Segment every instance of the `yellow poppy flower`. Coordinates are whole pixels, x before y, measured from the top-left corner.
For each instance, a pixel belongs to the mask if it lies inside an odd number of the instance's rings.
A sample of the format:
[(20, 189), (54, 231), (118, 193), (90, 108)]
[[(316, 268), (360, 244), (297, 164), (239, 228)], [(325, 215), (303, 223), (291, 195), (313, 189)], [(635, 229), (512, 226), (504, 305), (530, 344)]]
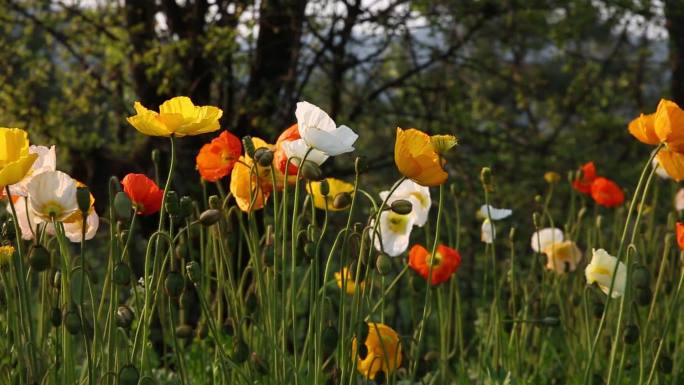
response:
[(136, 111), (136, 115), (127, 118), (127, 121), (143, 134), (151, 136), (161, 136), (168, 137), (172, 135), (178, 137), (182, 137), (188, 135), (197, 135), (215, 131), (219, 129), (219, 120), (222, 115), (222, 110), (213, 106), (195, 106), (189, 97), (179, 96), (168, 100), (159, 106), (159, 113), (146, 108), (139, 102), (135, 102), (134, 107)]
[(582, 257), (582, 252), (574, 242), (570, 241), (565, 241), (563, 242), (557, 242), (545, 247), (543, 251), (547, 257), (547, 261), (546, 268), (560, 274), (575, 270)]
[(684, 154), (672, 151), (668, 148), (662, 148), (656, 156), (656, 158), (659, 164), (671, 178), (677, 182), (684, 180)]
[(335, 178), (326, 178), (329, 188), (329, 192), (327, 196), (323, 196), (320, 191), (321, 181), (312, 182), (306, 185), (307, 192), (314, 197), (313, 198), (315, 207), (322, 210), (326, 210), (326, 204), (329, 211), (342, 211), (347, 209), (348, 207), (335, 208), (333, 204), (336, 196), (341, 193), (347, 193), (352, 194), (354, 190), (354, 185)]
[(32, 165), (38, 157), (38, 154), (29, 153), (29, 146), (28, 133), (22, 129), (0, 127), (0, 187), (5, 187), (20, 182), (30, 170)]
[[(245, 212), (262, 209), (273, 188), (271, 178), (271, 168), (258, 166), (253, 170), (255, 163), (253, 159), (247, 155), (242, 155), (231, 171), (230, 191), (235, 199), (239, 208)], [(274, 145), (271, 145), (259, 138), (252, 138), (255, 149), (262, 148), (272, 149)]]
[(405, 130), (398, 127), (395, 145), (395, 163), (400, 172), (405, 176), (419, 184), (425, 186), (438, 186), (442, 184), (447, 180), (448, 174), (444, 171), (442, 155), (456, 144), (456, 138), (450, 135), (439, 135), (432, 137), (422, 131), (412, 128)]
[(671, 101), (662, 99), (660, 102), (656, 111), (653, 123), (655, 132), (662, 142), (666, 143), (669, 149), (675, 152), (684, 152), (684, 111), (675, 103)]
[(630, 122), (628, 126), (628, 129), (631, 134), (640, 141), (646, 144), (652, 145), (656, 145), (660, 143), (660, 138), (656, 134), (654, 128), (655, 113), (646, 115), (642, 114)]
[[(355, 292), (357, 287), (363, 291), (365, 287), (365, 282), (361, 282), (357, 284), (354, 280), (352, 273), (349, 269), (345, 267), (339, 272), (335, 272), (334, 274), (337, 284), (339, 288), (344, 290), (348, 295), (353, 295)], [(344, 280), (342, 279), (344, 275)]]
[(11, 258), (15, 250), (13, 246), (0, 246), (0, 266), (3, 266), (8, 264), (11, 260)]
[(357, 371), (370, 380), (374, 380), (378, 372), (382, 371), (387, 377), (401, 365), (401, 344), (397, 333), (393, 329), (386, 325), (379, 323), (374, 323), (370, 322), (368, 325), (368, 335), (365, 342), (367, 349), (366, 357), (357, 357), (357, 339), (352, 340), (352, 356), (357, 358)]

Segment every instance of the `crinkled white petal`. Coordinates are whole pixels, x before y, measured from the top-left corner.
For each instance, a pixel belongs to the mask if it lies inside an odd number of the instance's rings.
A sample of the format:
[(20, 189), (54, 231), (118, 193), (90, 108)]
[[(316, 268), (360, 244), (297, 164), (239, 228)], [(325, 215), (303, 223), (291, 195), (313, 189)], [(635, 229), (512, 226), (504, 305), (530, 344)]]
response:
[(359, 136), (350, 128), (344, 125), (337, 127), (332, 118), (320, 108), (308, 102), (299, 102), (295, 112), (297, 119), (298, 129), (301, 137), (309, 146), (321, 151), (326, 154), (332, 156), (336, 156), (345, 153), (354, 151), (353, 145)]
[[(297, 140), (282, 142), (282, 147), (287, 157), (291, 158), (291, 162), (295, 164), (299, 164), (301, 160), (306, 156), (306, 160), (311, 161), (319, 165), (325, 162), (330, 157), (317, 149), (311, 149), (302, 138)], [(309, 152), (307, 156), (307, 151)]]
[[(74, 221), (76, 222), (64, 223), (64, 228), (66, 237), (73, 243), (80, 243), (82, 236), (82, 221)], [(99, 224), (99, 217), (95, 211), (94, 209), (88, 216), (86, 220), (86, 229), (85, 240), (89, 240), (93, 238), (98, 230)]]
[[(410, 215), (403, 215), (397, 214), (389, 210), (381, 212), (378, 229), (373, 238), (375, 248), (379, 251), (383, 252), (392, 257), (400, 255), (408, 248), (411, 231), (413, 227), (414, 217)], [(375, 224), (373, 220), (370, 227), (374, 228)]]
[(78, 210), (76, 195), (77, 186), (75, 180), (65, 173), (58, 171), (48, 171), (37, 175), (29, 182), (28, 186), (29, 200), (32, 208), (36, 216), (44, 220), (49, 221), (50, 219), (48, 210), (52, 207), (58, 206), (60, 211), (56, 213), (55, 220), (60, 221)]
[(512, 215), (512, 210), (508, 209), (502, 209), (496, 208), (490, 205), (482, 205), (478, 211), (477, 216), (484, 219), (489, 218), (492, 220), (499, 220), (504, 219)]
[(613, 288), (611, 295), (612, 298), (618, 298), (624, 294), (626, 287), (627, 270), (625, 265), (609, 254), (603, 249), (593, 249), (591, 262), (585, 269), (585, 275), (588, 285), (596, 282), (601, 290), (607, 295), (609, 292), (613, 274), (615, 270), (616, 263), (618, 263)]
[(412, 210), (411, 214), (415, 217), (414, 225), (420, 227), (424, 226), (427, 221), (430, 208), (432, 203), (429, 188), (418, 184), (411, 180), (406, 179), (394, 191), (388, 200), (387, 197), (390, 191), (388, 190), (380, 192), (379, 195), (383, 201), (387, 198), (387, 205), (391, 205), (394, 201), (402, 199), (410, 201), (412, 204)]
[(485, 219), (482, 224), (481, 229), (481, 241), (485, 243), (491, 244), (496, 238), (496, 230), (494, 224), (489, 219)]
[(10, 189), (11, 194), (17, 196), (28, 196), (28, 184), (33, 178), (35, 176), (47, 171), (54, 171), (56, 168), (56, 157), (55, 146), (50, 147), (31, 145), (29, 148), (29, 153), (38, 155), (38, 157), (33, 164), (31, 168), (23, 179), (19, 182), (11, 186)]
[(555, 243), (559, 243), (564, 241), (564, 235), (562, 230), (557, 228), (544, 228), (534, 233), (531, 238), (531, 248), (536, 252), (541, 252), (547, 247)]
[(684, 210), (684, 188), (680, 188), (682, 189), (679, 189), (675, 196), (675, 207), (677, 211)]

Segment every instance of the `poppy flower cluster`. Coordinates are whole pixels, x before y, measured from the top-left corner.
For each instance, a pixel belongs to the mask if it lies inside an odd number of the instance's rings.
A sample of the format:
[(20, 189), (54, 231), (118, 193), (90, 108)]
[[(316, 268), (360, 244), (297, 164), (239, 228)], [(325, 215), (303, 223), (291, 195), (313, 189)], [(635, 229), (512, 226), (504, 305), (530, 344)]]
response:
[(588, 162), (580, 167), (580, 176), (573, 181), (572, 185), (574, 189), (583, 194), (588, 195), (599, 205), (606, 207), (616, 207), (622, 205), (625, 199), (624, 193), (620, 187), (613, 181), (608, 178), (597, 175), (596, 168), (593, 162)]

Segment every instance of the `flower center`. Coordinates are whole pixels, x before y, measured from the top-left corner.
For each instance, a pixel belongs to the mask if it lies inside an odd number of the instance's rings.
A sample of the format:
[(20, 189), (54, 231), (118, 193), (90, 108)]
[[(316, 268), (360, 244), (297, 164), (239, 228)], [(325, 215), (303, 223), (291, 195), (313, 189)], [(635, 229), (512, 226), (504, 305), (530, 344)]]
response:
[(408, 215), (403, 215), (397, 214), (391, 211), (388, 215), (388, 226), (390, 230), (394, 233), (399, 234), (405, 233), (408, 223)]

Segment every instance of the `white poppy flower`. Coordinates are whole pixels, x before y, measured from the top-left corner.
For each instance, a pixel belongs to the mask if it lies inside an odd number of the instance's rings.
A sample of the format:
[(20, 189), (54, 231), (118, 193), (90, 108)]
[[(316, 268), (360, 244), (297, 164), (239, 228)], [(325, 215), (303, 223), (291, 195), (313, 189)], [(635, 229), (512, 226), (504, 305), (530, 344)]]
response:
[(49, 222), (53, 219), (60, 221), (64, 219), (78, 210), (78, 206), (76, 196), (77, 185), (75, 180), (65, 173), (58, 171), (48, 171), (35, 176), (28, 185), (29, 201), (35, 215), (41, 220)]
[(56, 157), (55, 146), (49, 147), (32, 145), (29, 148), (29, 153), (38, 155), (38, 157), (33, 164), (31, 168), (22, 180), (14, 185), (10, 186), (10, 191), (12, 195), (21, 196), (28, 196), (28, 184), (33, 178), (35, 176), (47, 171), (54, 171), (56, 168)]
[(482, 224), (481, 229), (481, 241), (485, 243), (491, 244), (496, 238), (496, 229), (493, 223), (489, 219), (485, 219)]
[(337, 127), (336, 124), (328, 114), (318, 107), (308, 102), (298, 102), (295, 113), (300, 135), (307, 145), (324, 153), (330, 156), (334, 156), (354, 151), (353, 145), (359, 136), (345, 125)]
[[(406, 215), (397, 214), (390, 210), (384, 210), (380, 216), (378, 230), (374, 236), (374, 245), (377, 250), (385, 252), (388, 255), (394, 257), (399, 255), (405, 251), (408, 247), (411, 231), (414, 224), (415, 216), (410, 214)], [(374, 220), (370, 226), (374, 228)]]
[(508, 209), (502, 209), (496, 208), (490, 205), (482, 205), (478, 211), (477, 216), (484, 219), (490, 218), (492, 220), (501, 220), (506, 218), (512, 215), (512, 210)]
[(320, 165), (330, 157), (322, 152), (314, 148), (309, 147), (303, 139), (296, 139), (298, 140), (284, 141), (281, 145), (283, 150), (292, 163), (298, 165), (302, 159), (306, 156), (306, 160)]
[[(592, 284), (596, 282), (602, 291), (607, 295), (609, 291), (615, 267), (618, 262), (617, 258), (608, 254), (604, 249), (593, 249), (592, 260), (585, 270), (585, 274), (588, 284)], [(624, 294), (626, 287), (627, 269), (623, 262), (619, 262), (612, 292), (612, 298), (618, 298)]]
[[(27, 200), (21, 196), (16, 196), (13, 204), (16, 212), (18, 222), (22, 235), (22, 239), (27, 240), (32, 240), (34, 237), (34, 233), (36, 229), (36, 219)], [(11, 208), (8, 201), (6, 208), (7, 212), (11, 213)]]
[(675, 196), (675, 209), (678, 211), (684, 210), (684, 188), (680, 188), (682, 189), (679, 189)]
[(387, 199), (387, 205), (391, 205), (394, 201), (402, 199), (410, 201), (412, 205), (412, 211), (410, 215), (414, 215), (414, 225), (421, 227), (427, 222), (429, 210), (432, 203), (429, 188), (418, 184), (411, 180), (406, 179), (394, 191), (388, 200), (389, 190), (380, 192), (379, 196), (383, 201)]
[[(82, 236), (82, 221), (80, 215), (79, 215), (77, 220), (72, 221), (63, 223), (64, 228), (66, 237), (73, 243), (80, 243)], [(99, 224), (99, 217), (95, 211), (96, 210), (91, 210), (91, 211), (86, 219), (86, 229), (85, 240), (89, 240), (93, 238), (98, 230)]]
[(544, 228), (534, 233), (531, 238), (531, 248), (536, 252), (541, 252), (549, 246), (555, 243), (559, 243), (564, 241), (564, 235), (562, 230), (557, 228)]

